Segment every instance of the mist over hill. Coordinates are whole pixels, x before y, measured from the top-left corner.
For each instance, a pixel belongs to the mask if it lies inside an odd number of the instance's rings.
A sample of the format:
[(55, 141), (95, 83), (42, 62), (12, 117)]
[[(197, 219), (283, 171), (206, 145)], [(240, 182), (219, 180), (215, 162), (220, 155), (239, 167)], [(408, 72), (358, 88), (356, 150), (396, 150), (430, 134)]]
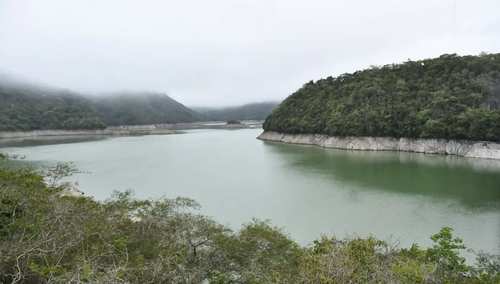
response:
[(117, 93), (110, 95), (93, 98), (97, 110), (107, 125), (133, 125), (156, 124), (166, 123), (193, 122), (201, 119), (199, 114), (164, 94), (147, 92), (128, 92), (124, 93)]
[(280, 102), (260, 102), (256, 103), (250, 103), (238, 106), (226, 107), (191, 107), (201, 115), (204, 120), (222, 121), (235, 120), (264, 120)]
[(200, 115), (164, 94), (159, 93), (135, 92), (118, 93), (104, 96), (91, 96), (62, 89), (49, 87), (13, 78), (9, 76), (0, 75), (0, 131), (21, 131), (51, 129), (101, 129), (111, 125), (137, 125), (167, 123), (188, 122), (200, 120)]
[(104, 123), (97, 111), (91, 100), (71, 91), (43, 86), (17, 80), (4, 76), (0, 78), (0, 131), (21, 131), (45, 129), (98, 129), (106, 127)]

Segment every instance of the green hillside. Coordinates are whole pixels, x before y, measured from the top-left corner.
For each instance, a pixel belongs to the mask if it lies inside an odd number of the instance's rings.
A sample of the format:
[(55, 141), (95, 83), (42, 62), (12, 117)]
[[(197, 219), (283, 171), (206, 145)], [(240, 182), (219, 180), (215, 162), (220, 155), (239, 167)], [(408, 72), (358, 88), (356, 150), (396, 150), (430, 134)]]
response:
[(97, 129), (104, 128), (105, 125), (99, 116), (91, 101), (83, 97), (68, 91), (54, 89), (18, 83), (1, 81), (0, 84), (0, 131), (19, 131), (49, 129)]
[(94, 97), (86, 96), (65, 90), (41, 86), (0, 76), (0, 131), (21, 131), (51, 129), (64, 129), (68, 130), (85, 129), (100, 129), (113, 125), (139, 125), (184, 122), (189, 122), (200, 120), (200, 115), (164, 94), (148, 93), (131, 93)]
[(155, 124), (166, 123), (191, 122), (199, 120), (199, 115), (195, 112), (164, 94), (154, 93), (125, 93), (106, 96), (94, 100), (96, 107), (102, 118), (107, 125), (134, 125)]
[(286, 133), (313, 133), (337, 136), (368, 136), (391, 137), (436, 138), (500, 141), (500, 54), (484, 54), (479, 56), (443, 55), (437, 58), (418, 61), (408, 61), (402, 64), (392, 64), (319, 80), (315, 82), (311, 81), (286, 99), (265, 121), (264, 126), (265, 131), (276, 131)]

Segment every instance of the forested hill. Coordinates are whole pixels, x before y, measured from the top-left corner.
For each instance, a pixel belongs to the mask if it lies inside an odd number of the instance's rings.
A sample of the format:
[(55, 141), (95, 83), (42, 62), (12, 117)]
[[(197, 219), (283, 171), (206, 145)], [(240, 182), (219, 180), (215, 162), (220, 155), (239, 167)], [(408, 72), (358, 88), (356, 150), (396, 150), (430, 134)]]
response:
[(202, 115), (203, 120), (221, 121), (236, 120), (264, 120), (272, 111), (279, 103), (277, 102), (262, 102), (258, 103), (251, 103), (239, 106), (216, 108), (196, 108), (192, 108)]
[(190, 122), (201, 119), (198, 114), (164, 94), (148, 93), (131, 93), (94, 97), (86, 96), (65, 90), (41, 86), (11, 79), (6, 79), (0, 76), (0, 131), (22, 131), (48, 129), (101, 129), (111, 125), (137, 125), (182, 122)]
[(79, 95), (68, 91), (26, 84), (13, 81), (0, 80), (0, 131), (21, 131), (45, 129), (98, 129), (106, 127), (104, 123), (97, 112), (91, 101)]
[(189, 122), (197, 121), (201, 118), (197, 113), (164, 94), (156, 93), (123, 93), (99, 97), (94, 99), (94, 102), (98, 111), (107, 125), (134, 125), (155, 124), (166, 123)]
[(309, 82), (285, 100), (265, 121), (264, 126), (265, 131), (276, 131), (286, 133), (314, 133), (335, 136), (365, 136), (460, 139), (500, 141), (500, 54), (483, 54), (479, 56), (459, 56), (454, 55), (443, 55), (438, 58), (387, 65), (347, 74)]

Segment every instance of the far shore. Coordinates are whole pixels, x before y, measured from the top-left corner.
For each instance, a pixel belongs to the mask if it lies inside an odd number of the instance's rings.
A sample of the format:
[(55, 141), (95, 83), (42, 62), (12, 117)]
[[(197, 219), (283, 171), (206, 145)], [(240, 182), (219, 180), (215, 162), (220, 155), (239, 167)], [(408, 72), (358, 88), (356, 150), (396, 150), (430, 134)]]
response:
[(260, 128), (263, 121), (243, 121), (238, 124), (230, 124), (220, 121), (213, 121), (211, 122), (202, 122), (182, 123), (166, 124), (136, 125), (112, 126), (104, 129), (60, 130), (61, 129), (47, 130), (17, 131), (0, 131), (0, 142), (19, 142), (27, 140), (39, 141), (54, 139), (75, 139), (89, 137), (129, 136), (152, 135), (162, 135), (175, 134), (182, 130), (199, 129), (237, 129)]

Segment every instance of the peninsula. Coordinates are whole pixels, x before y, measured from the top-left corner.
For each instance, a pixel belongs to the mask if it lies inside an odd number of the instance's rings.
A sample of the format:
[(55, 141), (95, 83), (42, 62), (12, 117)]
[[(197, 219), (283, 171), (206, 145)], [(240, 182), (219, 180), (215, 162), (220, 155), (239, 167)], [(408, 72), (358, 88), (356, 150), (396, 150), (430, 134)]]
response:
[(382, 66), (307, 83), (277, 107), (263, 124), (264, 132), (258, 139), (280, 142), (317, 145), (325, 147), (358, 150), (387, 150), (456, 155), (470, 157), (500, 159), (500, 54), (484, 54), (477, 56), (459, 56), (452, 54), (429, 59)]

